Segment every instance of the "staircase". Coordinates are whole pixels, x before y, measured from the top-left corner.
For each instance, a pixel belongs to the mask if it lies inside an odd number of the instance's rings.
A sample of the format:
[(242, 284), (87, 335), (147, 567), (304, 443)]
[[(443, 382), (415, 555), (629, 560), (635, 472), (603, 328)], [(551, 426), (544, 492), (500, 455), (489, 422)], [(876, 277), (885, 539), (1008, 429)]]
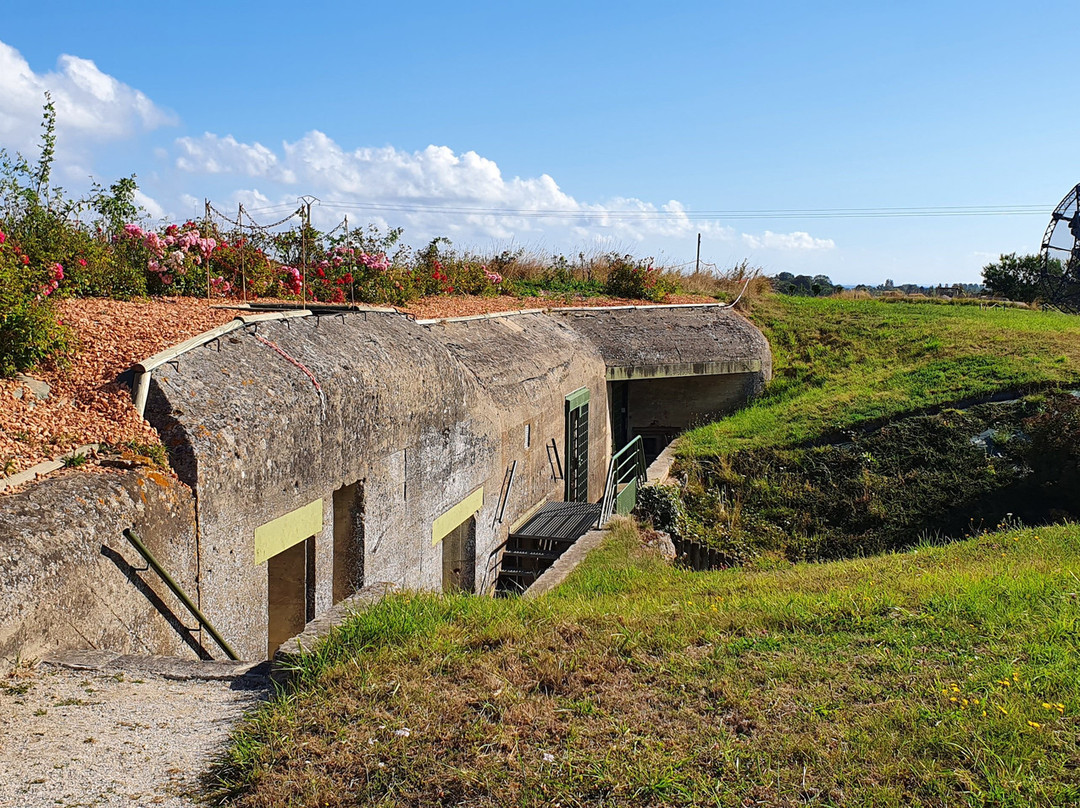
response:
[(504, 547), (499, 574), (496, 580), (495, 591), (497, 595), (521, 594), (567, 550), (583, 534), (597, 526), (601, 512), (601, 504), (571, 502), (547, 503), (524, 524), (509, 535)]

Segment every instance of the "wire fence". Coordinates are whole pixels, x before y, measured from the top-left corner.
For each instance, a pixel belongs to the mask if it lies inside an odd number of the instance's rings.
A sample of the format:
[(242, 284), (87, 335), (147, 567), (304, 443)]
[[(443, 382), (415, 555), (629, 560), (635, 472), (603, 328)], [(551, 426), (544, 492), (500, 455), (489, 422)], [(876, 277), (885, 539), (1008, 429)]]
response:
[[(235, 296), (238, 285), (242, 302), (246, 303), (258, 296), (252, 287), (253, 262), (269, 262), (265, 251), (273, 251), (279, 265), (276, 269), (290, 274), (297, 286), (289, 291), (298, 296), (302, 307), (321, 299), (312, 290), (313, 273), (324, 265), (328, 254), (334, 255), (335, 268), (350, 278), (358, 275), (357, 240), (361, 246), (371, 243), (357, 236), (357, 228), (350, 227), (348, 214), (327, 230), (316, 230), (312, 224), (312, 207), (316, 205), (330, 209), (343, 207), (334, 203), (323, 203), (313, 196), (298, 197), (296, 206), (274, 205), (250, 208), (239, 202), (234, 213), (228, 213), (207, 199), (201, 224), (205, 232), (218, 234), (238, 248), (238, 263), (227, 289)], [(699, 258), (675, 264), (660, 264), (658, 268), (669, 273), (726, 277), (718, 264)], [(216, 287), (220, 294), (225, 287), (223, 278), (212, 278), (211, 262), (206, 261), (206, 296), (210, 300)], [(335, 301), (356, 305), (357, 286), (351, 281), (341, 286), (346, 299)], [(583, 253), (579, 270), (587, 279), (592, 277), (593, 266)], [(747, 291), (741, 275), (731, 277), (740, 298)], [(268, 221), (253, 214), (275, 214), (279, 217)], [(314, 278), (322, 285), (324, 278)]]

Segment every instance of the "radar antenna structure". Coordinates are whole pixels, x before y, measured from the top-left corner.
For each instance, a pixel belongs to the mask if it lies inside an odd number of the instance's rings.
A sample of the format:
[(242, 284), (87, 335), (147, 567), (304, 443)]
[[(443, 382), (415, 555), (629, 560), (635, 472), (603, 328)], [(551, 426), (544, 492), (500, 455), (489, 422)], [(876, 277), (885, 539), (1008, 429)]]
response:
[(1080, 184), (1076, 184), (1055, 208), (1040, 247), (1041, 265), (1041, 284), (1049, 301), (1069, 311), (1080, 311)]

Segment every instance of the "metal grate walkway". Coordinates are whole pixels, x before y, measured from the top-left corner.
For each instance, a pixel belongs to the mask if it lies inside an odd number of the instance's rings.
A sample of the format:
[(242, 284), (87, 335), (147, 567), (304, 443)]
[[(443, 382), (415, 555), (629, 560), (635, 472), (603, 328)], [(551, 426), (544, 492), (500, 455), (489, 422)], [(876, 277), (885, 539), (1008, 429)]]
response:
[(547, 503), (522, 526), (509, 535), (496, 584), (497, 594), (522, 593), (567, 549), (584, 534), (596, 526), (601, 512), (601, 504), (573, 502)]

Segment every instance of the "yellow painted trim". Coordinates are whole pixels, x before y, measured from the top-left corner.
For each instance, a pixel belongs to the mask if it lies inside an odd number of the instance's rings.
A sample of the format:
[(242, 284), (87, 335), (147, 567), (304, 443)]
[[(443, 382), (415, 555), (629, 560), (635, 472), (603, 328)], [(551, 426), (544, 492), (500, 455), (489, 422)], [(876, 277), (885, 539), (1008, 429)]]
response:
[(436, 519), (432, 526), (432, 546), (436, 545), (451, 532), (467, 519), (481, 509), (483, 504), (483, 488), (482, 486)]
[(254, 536), (255, 550), (255, 563), (259, 565), (271, 557), (308, 538), (321, 532), (323, 528), (323, 499), (320, 498), (310, 503), (256, 528)]

